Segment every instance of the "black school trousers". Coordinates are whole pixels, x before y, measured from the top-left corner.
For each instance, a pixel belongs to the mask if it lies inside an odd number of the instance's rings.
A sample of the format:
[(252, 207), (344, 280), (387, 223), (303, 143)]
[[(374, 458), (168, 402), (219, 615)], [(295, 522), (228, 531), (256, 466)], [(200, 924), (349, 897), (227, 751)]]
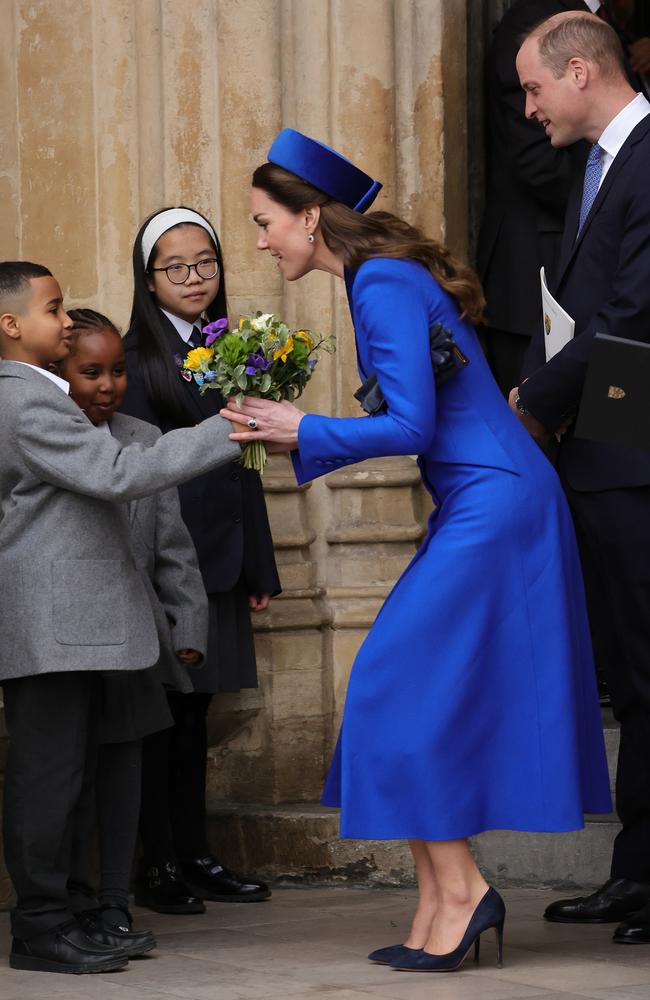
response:
[(10, 739), (5, 772), (3, 826), (5, 862), (18, 899), (11, 915), (12, 934), (17, 938), (26, 939), (54, 929), (72, 919), (73, 913), (93, 906), (92, 900), (77, 897), (71, 881), (75, 834), (83, 791), (95, 758), (95, 717), (99, 689), (97, 672), (82, 671), (22, 677), (3, 682), (6, 728)]

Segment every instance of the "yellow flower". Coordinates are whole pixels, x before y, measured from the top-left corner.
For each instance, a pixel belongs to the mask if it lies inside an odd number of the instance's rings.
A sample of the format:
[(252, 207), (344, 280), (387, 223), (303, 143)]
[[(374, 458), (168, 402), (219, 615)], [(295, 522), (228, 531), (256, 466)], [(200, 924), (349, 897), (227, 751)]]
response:
[(282, 363), (286, 363), (288, 355), (292, 352), (294, 347), (293, 338), (289, 336), (285, 345), (278, 348), (273, 355), (273, 361), (281, 359)]
[(309, 332), (305, 330), (299, 330), (294, 334), (294, 338), (302, 341), (306, 343), (310, 351), (312, 351), (314, 347), (314, 343), (312, 338)]
[(189, 352), (184, 363), (184, 368), (194, 371), (200, 371), (203, 363), (212, 360), (214, 353), (213, 349), (202, 347), (197, 347)]

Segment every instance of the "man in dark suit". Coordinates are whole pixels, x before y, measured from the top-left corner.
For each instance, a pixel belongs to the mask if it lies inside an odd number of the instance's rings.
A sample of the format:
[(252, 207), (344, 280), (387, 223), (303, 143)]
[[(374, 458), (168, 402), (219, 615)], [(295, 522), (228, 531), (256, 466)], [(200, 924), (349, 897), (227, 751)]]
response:
[(632, 89), (626, 76), (621, 45), (612, 28), (591, 14), (558, 14), (530, 33), (517, 55), (517, 68), (526, 97), (526, 116), (541, 123), (555, 149), (585, 139), (592, 144), (583, 178), (570, 197), (558, 271), (551, 291), (575, 321), (575, 338), (547, 362), (542, 325), (531, 343), (524, 369), (528, 377), (511, 394), (511, 405), (529, 431), (539, 439), (564, 430), (558, 454), (558, 469), (569, 498), (583, 555), (595, 572), (587, 573), (591, 610), (595, 610), (609, 647), (606, 666), (614, 711), (622, 726), (617, 779), (617, 808), (623, 827), (615, 841), (610, 880), (592, 896), (555, 902), (546, 911), (547, 920), (592, 923), (623, 921), (613, 936), (619, 942), (650, 941), (650, 571), (650, 454), (630, 448), (613, 447), (575, 438), (569, 427), (579, 402), (595, 332), (650, 341), (650, 285), (648, 265), (650, 246), (650, 203), (647, 179), (650, 173), (650, 103)]
[(642, 25), (640, 12), (633, 23), (631, 8), (624, 19), (618, 5), (597, 0), (515, 0), (495, 29), (486, 64), (488, 149), (486, 202), (479, 237), (476, 265), (486, 293), (488, 324), (482, 338), (491, 370), (505, 395), (518, 382), (531, 334), (539, 317), (539, 268), (544, 265), (548, 281), (553, 279), (558, 264), (566, 204), (575, 176), (583, 171), (587, 152), (584, 141), (565, 148), (550, 144), (538, 122), (524, 117), (525, 98), (518, 79), (515, 62), (522, 38), (537, 25), (554, 14), (572, 11), (595, 14), (610, 22), (627, 48), (627, 74), (636, 90), (642, 90), (640, 74), (650, 59), (650, 38), (638, 38), (636, 28)]
[(569, 148), (557, 148), (549, 144), (539, 123), (524, 116), (525, 98), (519, 82), (515, 62), (521, 40), (533, 27), (554, 14), (569, 11), (589, 11), (589, 5), (581, 0), (516, 0), (495, 28), (486, 63), (488, 149), (486, 202), (479, 235), (477, 266), (486, 293), (488, 325), (482, 338), (491, 370), (505, 395), (517, 384), (532, 330), (539, 313), (539, 271), (543, 264), (548, 277), (552, 278), (558, 262), (565, 209), (573, 179), (582, 168), (586, 154), (583, 142)]

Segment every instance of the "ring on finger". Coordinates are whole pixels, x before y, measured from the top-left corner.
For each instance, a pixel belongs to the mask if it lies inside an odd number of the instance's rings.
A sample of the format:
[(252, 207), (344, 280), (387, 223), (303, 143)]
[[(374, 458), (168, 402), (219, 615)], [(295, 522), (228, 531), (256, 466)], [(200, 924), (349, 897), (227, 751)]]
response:
[(250, 417), (247, 422), (247, 426), (253, 431), (257, 429), (258, 425), (256, 420), (254, 417)]

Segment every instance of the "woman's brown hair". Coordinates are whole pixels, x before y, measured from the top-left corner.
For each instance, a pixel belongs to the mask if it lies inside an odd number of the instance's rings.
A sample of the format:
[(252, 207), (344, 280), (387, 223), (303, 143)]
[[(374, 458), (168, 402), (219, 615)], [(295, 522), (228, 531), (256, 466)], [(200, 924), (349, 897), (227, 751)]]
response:
[(310, 206), (318, 205), (320, 209), (320, 228), (326, 245), (333, 253), (342, 254), (346, 266), (356, 270), (366, 259), (381, 257), (413, 260), (424, 265), (444, 290), (454, 297), (461, 311), (461, 317), (474, 324), (482, 323), (485, 301), (479, 280), (470, 267), (458, 260), (444, 247), (423, 235), (420, 230), (388, 212), (376, 211), (363, 215), (332, 199), (326, 194), (283, 168), (271, 163), (265, 163), (254, 171), (252, 182), (253, 186), (265, 191), (272, 199), (296, 214)]

